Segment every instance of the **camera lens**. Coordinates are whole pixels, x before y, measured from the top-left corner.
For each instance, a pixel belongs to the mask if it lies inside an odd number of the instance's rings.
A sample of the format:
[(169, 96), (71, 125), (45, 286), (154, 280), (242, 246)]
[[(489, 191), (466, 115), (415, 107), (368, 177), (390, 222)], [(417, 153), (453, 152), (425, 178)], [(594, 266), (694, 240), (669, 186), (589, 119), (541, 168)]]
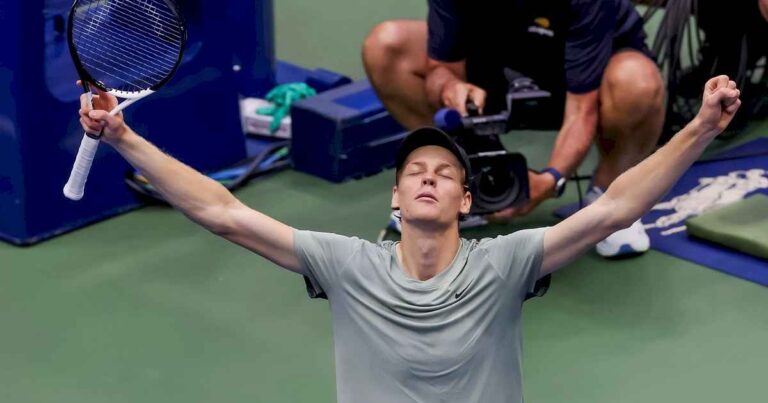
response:
[(519, 160), (518, 154), (501, 154), (503, 155), (475, 157), (471, 165), (481, 167), (475, 175), (475, 179), (472, 187), (474, 212), (494, 212), (518, 204), (527, 200), (527, 171), (523, 162)]
[(497, 202), (506, 199), (512, 193), (517, 193), (518, 184), (509, 167), (504, 164), (500, 164), (495, 162), (485, 170), (479, 180), (478, 189), (484, 200), (491, 202)]

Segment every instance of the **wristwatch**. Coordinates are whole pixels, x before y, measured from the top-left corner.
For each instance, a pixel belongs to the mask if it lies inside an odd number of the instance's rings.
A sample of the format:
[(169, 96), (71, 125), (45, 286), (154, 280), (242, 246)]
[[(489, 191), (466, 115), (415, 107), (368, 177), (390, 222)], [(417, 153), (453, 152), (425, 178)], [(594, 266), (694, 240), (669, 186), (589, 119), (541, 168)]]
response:
[(565, 189), (566, 182), (566, 178), (556, 169), (551, 167), (547, 167), (540, 172), (543, 173), (548, 173), (554, 177), (555, 181), (555, 191), (556, 197), (560, 197), (563, 193)]

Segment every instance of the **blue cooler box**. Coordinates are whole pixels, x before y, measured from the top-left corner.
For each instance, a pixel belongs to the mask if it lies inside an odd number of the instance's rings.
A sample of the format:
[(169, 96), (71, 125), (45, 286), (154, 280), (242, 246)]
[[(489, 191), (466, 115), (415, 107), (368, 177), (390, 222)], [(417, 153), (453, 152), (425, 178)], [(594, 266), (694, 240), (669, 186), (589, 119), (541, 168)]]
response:
[(351, 178), (356, 179), (377, 173), (394, 165), (396, 151), (406, 132), (388, 113), (367, 80), (361, 80), (300, 101), (294, 104), (291, 111), (292, 125), (292, 156), (295, 169), (334, 182), (341, 182)]

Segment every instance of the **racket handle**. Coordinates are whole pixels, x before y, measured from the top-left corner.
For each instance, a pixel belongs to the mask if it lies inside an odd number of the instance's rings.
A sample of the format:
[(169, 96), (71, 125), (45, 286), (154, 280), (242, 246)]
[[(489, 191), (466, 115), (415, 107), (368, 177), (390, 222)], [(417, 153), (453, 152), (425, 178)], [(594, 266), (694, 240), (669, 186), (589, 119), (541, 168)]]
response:
[(99, 140), (90, 137), (86, 134), (83, 138), (74, 164), (68, 181), (64, 187), (63, 192), (67, 198), (75, 201), (80, 200), (84, 194), (84, 189), (94, 157), (98, 148)]

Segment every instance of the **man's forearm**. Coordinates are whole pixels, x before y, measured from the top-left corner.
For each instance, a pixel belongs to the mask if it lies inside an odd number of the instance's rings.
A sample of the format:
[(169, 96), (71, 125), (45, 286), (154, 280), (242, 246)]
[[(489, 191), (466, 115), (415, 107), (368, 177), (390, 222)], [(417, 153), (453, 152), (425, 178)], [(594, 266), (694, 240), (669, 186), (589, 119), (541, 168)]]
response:
[(140, 171), (168, 202), (195, 221), (210, 229), (215, 230), (215, 221), (211, 214), (205, 214), (213, 207), (224, 206), (237, 200), (232, 194), (220, 184), (166, 154), (130, 129), (124, 135), (112, 145), (130, 164)]
[(425, 81), (427, 98), (432, 108), (437, 109), (443, 107), (442, 94), (443, 89), (447, 84), (456, 80), (461, 80), (462, 78), (458, 76), (448, 68), (444, 66), (436, 66), (436, 67), (428, 69)]
[(597, 123), (597, 114), (588, 113), (567, 117), (559, 133), (552, 151), (548, 165), (556, 169), (566, 177), (575, 171), (585, 158), (589, 151), (595, 136)]
[(628, 225), (641, 217), (644, 213), (652, 208), (659, 199), (664, 196), (683, 174), (700, 156), (717, 133), (706, 133), (697, 120), (694, 120), (679, 132), (663, 147), (634, 167), (619, 176), (610, 186), (604, 196), (617, 207), (613, 209), (617, 215), (615, 219), (619, 223)]

